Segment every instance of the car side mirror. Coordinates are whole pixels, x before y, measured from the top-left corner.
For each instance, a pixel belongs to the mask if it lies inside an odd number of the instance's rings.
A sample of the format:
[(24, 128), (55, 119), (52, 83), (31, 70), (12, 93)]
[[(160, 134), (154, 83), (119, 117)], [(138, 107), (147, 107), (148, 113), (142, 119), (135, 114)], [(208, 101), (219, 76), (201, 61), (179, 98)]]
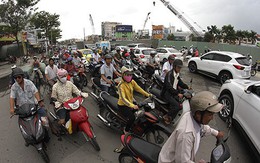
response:
[(246, 87), (244, 91), (246, 92), (244, 93), (250, 94), (251, 93), (253, 89), (253, 85), (249, 85), (251, 86)]

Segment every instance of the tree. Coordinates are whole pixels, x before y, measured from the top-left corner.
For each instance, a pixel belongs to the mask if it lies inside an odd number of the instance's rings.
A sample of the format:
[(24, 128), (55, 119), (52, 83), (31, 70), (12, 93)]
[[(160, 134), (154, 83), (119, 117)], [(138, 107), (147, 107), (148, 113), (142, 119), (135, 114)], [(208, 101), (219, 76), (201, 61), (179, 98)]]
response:
[(244, 33), (245, 32), (241, 30), (237, 30), (236, 32), (236, 36), (239, 42), (239, 45), (241, 45), (241, 42), (245, 36)]
[(219, 30), (218, 30), (216, 25), (212, 25), (209, 27), (210, 26), (207, 27), (208, 31), (212, 36), (212, 41), (214, 44), (215, 40), (215, 37)]
[(44, 30), (45, 32), (45, 36), (49, 38), (49, 40), (53, 43), (51, 44), (56, 43), (56, 39), (61, 38), (61, 34), (60, 36), (61, 31), (59, 28), (60, 24), (59, 17), (59, 15), (55, 14), (51, 14), (48, 12), (44, 11), (40, 11), (40, 12), (35, 13), (30, 20), (30, 22), (31, 26), (37, 29), (39, 28)]
[(229, 25), (224, 25), (222, 28), (221, 32), (224, 39), (224, 42), (233, 43), (235, 43), (236, 37), (236, 33), (233, 26)]
[(18, 33), (25, 29), (29, 19), (33, 12), (37, 10), (37, 8), (33, 7), (40, 1), (38, 0), (2, 0), (3, 5), (2, 3), (0, 6), (0, 17), (3, 23), (7, 24), (10, 28), (8, 28), (8, 32), (9, 32), (15, 36), (18, 47), (19, 50), (19, 46)]
[(252, 29), (250, 33), (249, 31), (249, 38), (252, 42), (252, 44), (255, 44), (257, 37), (257, 33), (254, 31)]
[(174, 34), (170, 34), (167, 36), (167, 40), (174, 40), (175, 38), (174, 39)]
[(207, 32), (204, 34), (204, 41), (207, 42), (211, 42), (209, 41), (213, 40), (213, 35), (211, 33)]

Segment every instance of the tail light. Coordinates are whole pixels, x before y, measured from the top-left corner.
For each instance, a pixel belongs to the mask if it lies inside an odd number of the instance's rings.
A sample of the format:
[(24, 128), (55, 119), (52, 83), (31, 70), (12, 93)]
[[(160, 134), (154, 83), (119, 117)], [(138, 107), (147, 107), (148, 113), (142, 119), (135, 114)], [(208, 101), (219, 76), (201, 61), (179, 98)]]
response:
[(238, 65), (233, 65), (236, 69), (240, 70), (244, 70), (245, 67)]
[(171, 54), (171, 56), (176, 57), (176, 55), (175, 54)]
[(145, 56), (144, 55), (140, 55), (140, 58), (144, 58)]

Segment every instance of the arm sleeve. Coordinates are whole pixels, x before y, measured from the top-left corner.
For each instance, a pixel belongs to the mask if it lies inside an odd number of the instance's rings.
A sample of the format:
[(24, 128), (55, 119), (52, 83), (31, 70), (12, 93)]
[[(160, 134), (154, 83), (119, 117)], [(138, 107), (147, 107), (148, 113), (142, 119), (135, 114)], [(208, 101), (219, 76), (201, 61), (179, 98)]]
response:
[(32, 81), (29, 80), (31, 88), (31, 89), (34, 95), (36, 92), (38, 92), (38, 90), (35, 85), (34, 85)]
[(100, 69), (100, 73), (104, 75), (105, 73), (104, 65), (102, 65)]
[[(78, 96), (82, 95), (81, 94), (81, 91), (71, 82), (70, 82), (72, 86), (72, 92), (76, 94)], [(67, 82), (69, 82), (68, 80)]]
[(219, 132), (216, 130), (212, 128), (208, 125), (203, 125), (202, 130), (202, 134), (203, 134), (207, 136), (208, 135), (217, 136)]
[(118, 89), (119, 97), (121, 97), (122, 100), (125, 105), (131, 108), (134, 108), (132, 107), (136, 106), (127, 99), (125, 93), (126, 95), (126, 93), (123, 87), (125, 86), (119, 85)]
[(163, 65), (162, 71), (167, 70), (167, 64), (166, 66), (167, 62), (166, 61)]
[(52, 89), (52, 92), (51, 97), (57, 99), (57, 86), (55, 84)]
[(15, 100), (16, 96), (15, 91), (15, 87), (16, 86), (12, 85), (10, 94), (10, 98), (14, 98)]
[(181, 79), (182, 78), (177, 79), (179, 80), (178, 83), (179, 86), (184, 89), (188, 89), (189, 88), (187, 84), (184, 83)]
[(175, 162), (182, 163), (194, 163), (196, 162), (192, 161), (192, 153), (194, 146), (194, 141), (195, 141), (193, 136), (192, 133), (186, 133), (178, 136), (176, 143), (175, 158)]
[(45, 74), (48, 74), (48, 71), (46, 66), (45, 70)]
[(148, 95), (150, 94), (145, 91), (133, 80), (132, 83), (135, 91), (136, 91), (147, 97), (150, 96)]
[(169, 71), (166, 75), (164, 82), (164, 87), (165, 85), (166, 90), (169, 90), (167, 91), (173, 95), (173, 96), (178, 95), (178, 91), (177, 90), (173, 88), (173, 85), (170, 80), (170, 74)]

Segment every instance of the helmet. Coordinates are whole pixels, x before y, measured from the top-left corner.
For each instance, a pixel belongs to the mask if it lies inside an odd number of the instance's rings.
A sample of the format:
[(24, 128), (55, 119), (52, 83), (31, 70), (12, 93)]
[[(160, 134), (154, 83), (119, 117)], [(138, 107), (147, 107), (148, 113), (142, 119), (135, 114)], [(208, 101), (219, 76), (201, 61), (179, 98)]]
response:
[(37, 59), (37, 56), (33, 56), (33, 59)]
[(212, 92), (206, 91), (202, 91), (193, 96), (190, 102), (191, 110), (194, 114), (197, 111), (207, 111), (216, 113), (220, 111), (223, 107), (223, 105), (222, 104), (218, 102), (217, 96), (215, 96)]
[(169, 55), (168, 58), (168, 60), (175, 60), (175, 56), (173, 55)]
[(150, 54), (151, 55), (155, 56), (157, 53), (156, 51), (151, 51)]
[(116, 47), (115, 51), (116, 50), (117, 51), (121, 51), (119, 47)]
[(57, 73), (57, 77), (63, 77), (67, 75), (68, 74), (66, 70), (62, 68), (60, 69), (58, 69)]
[(13, 75), (14, 77), (17, 76), (21, 75), (24, 76), (24, 73), (22, 69), (20, 68), (15, 68), (13, 71)]
[(112, 56), (110, 54), (106, 54), (105, 57), (105, 59), (112, 59)]
[(121, 73), (123, 74), (125, 73), (129, 74), (133, 74), (133, 69), (129, 66), (125, 65), (127, 66), (123, 66), (121, 69)]
[(182, 67), (183, 66), (183, 62), (179, 59), (175, 59), (173, 63), (173, 67), (178, 66), (178, 67)]
[(13, 69), (18, 68), (16, 67), (18, 66), (14, 65), (10, 68)]
[(126, 54), (125, 52), (125, 57), (127, 57), (131, 55), (127, 52)]
[(72, 61), (73, 59), (70, 55), (67, 59), (67, 61)]

